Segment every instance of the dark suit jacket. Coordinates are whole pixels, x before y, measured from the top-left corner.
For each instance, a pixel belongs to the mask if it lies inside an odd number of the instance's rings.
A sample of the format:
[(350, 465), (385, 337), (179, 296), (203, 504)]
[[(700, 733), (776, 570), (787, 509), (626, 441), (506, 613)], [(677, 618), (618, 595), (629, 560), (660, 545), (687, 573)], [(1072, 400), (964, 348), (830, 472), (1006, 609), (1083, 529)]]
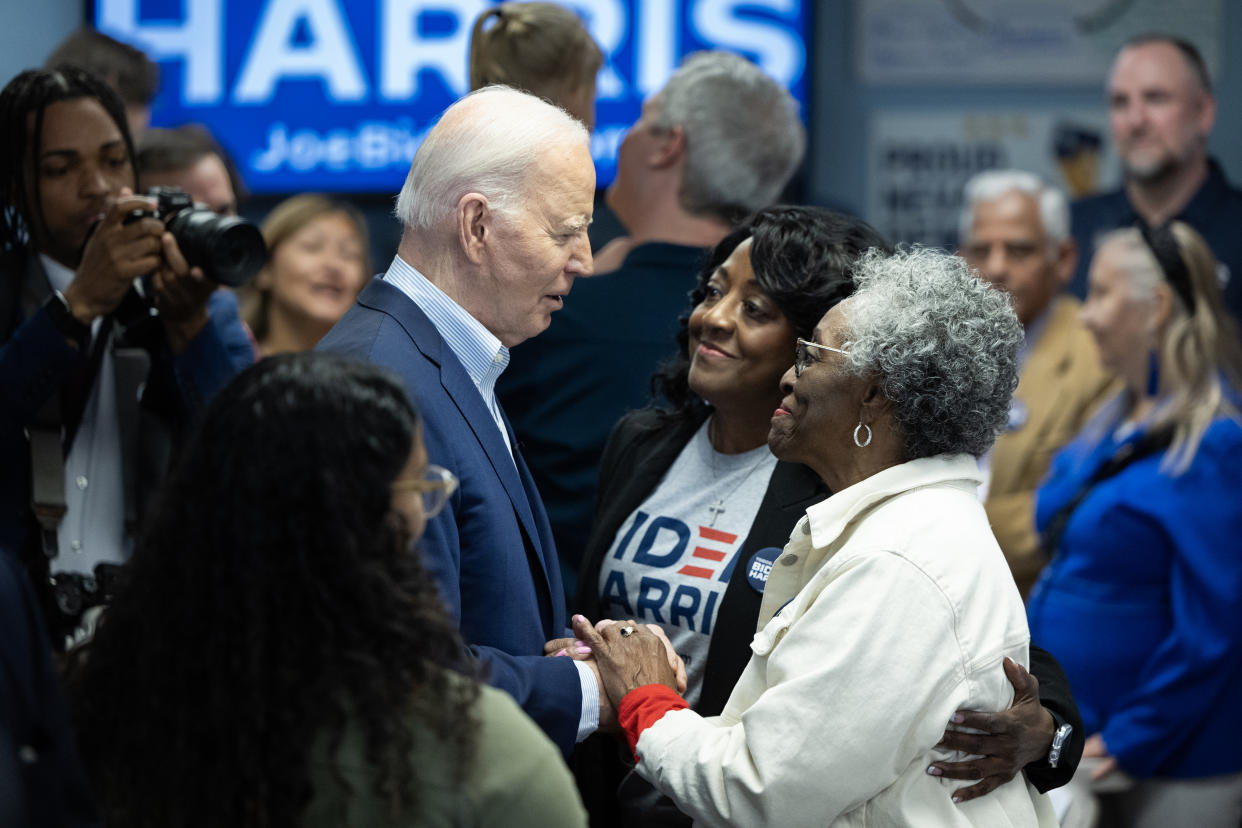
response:
[[(318, 345), (319, 349), (345, 354), (386, 367), (399, 375), (420, 413), (429, 461), (451, 470), (461, 483), (444, 511), (429, 523), (420, 544), (424, 564), (435, 578), (446, 605), (472, 652), (488, 667), (488, 682), (510, 694), (566, 754), (574, 747), (581, 714), (581, 684), (571, 659), (543, 658), (544, 642), (567, 635), (562, 583), (556, 553), (543, 506), (520, 452), (510, 454), (476, 386), (428, 317), (401, 290), (378, 278), (364, 289), (354, 306)], [(509, 428), (509, 441), (518, 445)]]
[(87, 779), (81, 767), (63, 691), (50, 657), (51, 651), (36, 597), (16, 556), (0, 549), (0, 754), (0, 825), (45, 826), (85, 826), (98, 824)]
[[(627, 415), (615, 426), (602, 458), (596, 519), (584, 561), (575, 608), (595, 622), (600, 605), (598, 583), (601, 566), (620, 526), (658, 484), (706, 417), (706, 410), (687, 420), (669, 424), (650, 408)], [(737, 565), (719, 607), (705, 665), (702, 692), (696, 711), (705, 716), (718, 715), (751, 656), (749, 644), (755, 633), (762, 596), (749, 585), (746, 566)], [(769, 547), (783, 549), (793, 528), (808, 507), (831, 494), (824, 483), (806, 466), (778, 461), (751, 530), (737, 555), (743, 565), (756, 551)], [(1051, 655), (1032, 645), (1030, 671), (1038, 679), (1041, 703), (1074, 726), (1074, 737), (1056, 770), (1040, 759), (1026, 767), (1027, 778), (1042, 791), (1068, 783), (1078, 762), (1084, 742), (1081, 720), (1063, 671)], [(628, 824), (617, 820), (616, 787), (625, 773), (615, 751), (594, 744), (575, 759), (575, 770), (594, 826)], [(595, 761), (604, 764), (601, 772), (587, 766)]]

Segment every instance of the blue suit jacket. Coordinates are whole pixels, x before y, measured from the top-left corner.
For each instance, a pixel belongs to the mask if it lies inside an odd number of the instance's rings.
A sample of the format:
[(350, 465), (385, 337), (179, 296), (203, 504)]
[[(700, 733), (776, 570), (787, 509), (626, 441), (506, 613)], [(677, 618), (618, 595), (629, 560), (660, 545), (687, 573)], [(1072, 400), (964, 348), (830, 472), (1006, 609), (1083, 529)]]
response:
[[(1027, 606), (1031, 635), (1056, 653), (1074, 687), (1087, 734), (1099, 732), (1123, 770), (1139, 778), (1201, 778), (1242, 772), (1242, 713), (1235, 696), (1242, 679), (1242, 562), (1238, 540), (1242, 535), (1242, 425), (1220, 414), (1206, 429), (1190, 467), (1178, 476), (1159, 469), (1167, 451), (1136, 459), (1115, 475), (1095, 484), (1070, 516), (1053, 557), (1033, 589)], [(1105, 431), (1101, 438), (1090, 427), (1055, 456), (1037, 496), (1035, 520), (1041, 532), (1076, 495), (1090, 476), (1125, 444), (1139, 441), (1146, 427), (1118, 440), (1112, 433), (1117, 402), (1102, 411), (1095, 425)]]
[[(384, 366), (400, 376), (421, 415), (428, 460), (451, 470), (461, 483), (444, 511), (429, 523), (420, 545), (424, 564), (435, 578), (448, 610), (473, 654), (487, 665), (489, 683), (508, 692), (567, 755), (574, 746), (581, 714), (581, 687), (577, 669), (569, 659), (542, 656), (544, 642), (567, 634), (562, 580), (546, 513), (521, 453), (510, 454), (477, 387), (426, 315), (399, 289), (379, 278), (364, 289), (354, 306), (317, 346)], [(512, 445), (518, 445), (506, 418), (505, 423)]]

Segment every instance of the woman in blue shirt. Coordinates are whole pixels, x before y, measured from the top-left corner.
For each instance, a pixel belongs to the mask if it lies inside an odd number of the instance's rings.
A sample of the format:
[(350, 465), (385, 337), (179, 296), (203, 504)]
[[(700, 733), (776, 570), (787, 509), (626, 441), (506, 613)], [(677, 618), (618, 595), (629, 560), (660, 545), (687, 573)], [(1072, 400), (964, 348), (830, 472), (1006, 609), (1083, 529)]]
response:
[(1235, 698), (1242, 671), (1242, 427), (1237, 405), (1242, 379), (1242, 343), (1222, 304), (1216, 263), (1200, 235), (1178, 221), (1166, 227), (1119, 230), (1105, 238), (1091, 267), (1089, 296), (1080, 316), (1098, 343), (1102, 361), (1124, 380), (1125, 388), (1054, 461), (1038, 497), (1036, 521), (1052, 560), (1031, 594), (1028, 611), (1032, 636), (1057, 656), (1069, 676), (1089, 736), (1083, 758), (1096, 757), (1096, 780), (1124, 771), (1136, 783), (1113, 803), (1125, 825), (1189, 825), (1237, 828), (1242, 812), (1242, 709)]

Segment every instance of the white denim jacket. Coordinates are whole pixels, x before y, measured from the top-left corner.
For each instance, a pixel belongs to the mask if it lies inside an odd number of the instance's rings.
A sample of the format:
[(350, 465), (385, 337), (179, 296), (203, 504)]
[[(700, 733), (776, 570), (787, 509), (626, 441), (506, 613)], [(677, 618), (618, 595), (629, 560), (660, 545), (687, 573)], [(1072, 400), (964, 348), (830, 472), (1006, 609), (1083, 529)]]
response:
[(951, 792), (970, 783), (927, 776), (931, 761), (964, 757), (934, 747), (957, 709), (1002, 710), (1012, 702), (1013, 691), (1001, 668), (1004, 655), (1026, 666), (1029, 638), (1022, 601), (975, 492), (979, 480), (975, 458), (965, 454), (920, 459), (889, 468), (809, 508), (773, 568), (767, 582), (751, 659), (720, 716), (705, 718), (688, 709), (668, 713), (640, 735), (638, 770), (701, 825), (758, 826), (1056, 826), (1050, 804), (1020, 775), (990, 794), (957, 806)]

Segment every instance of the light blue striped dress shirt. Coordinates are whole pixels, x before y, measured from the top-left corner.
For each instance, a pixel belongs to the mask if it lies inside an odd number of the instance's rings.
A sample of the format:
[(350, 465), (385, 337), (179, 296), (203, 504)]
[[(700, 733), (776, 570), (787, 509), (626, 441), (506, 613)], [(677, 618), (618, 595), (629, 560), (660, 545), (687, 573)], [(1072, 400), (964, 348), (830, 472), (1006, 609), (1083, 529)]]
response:
[(495, 393), (495, 383), (510, 362), (509, 350), (480, 322), (414, 268), (398, 256), (394, 256), (393, 262), (383, 278), (407, 295), (427, 316), (463, 366), (481, 395), (512, 456), (513, 448), (509, 440)]

